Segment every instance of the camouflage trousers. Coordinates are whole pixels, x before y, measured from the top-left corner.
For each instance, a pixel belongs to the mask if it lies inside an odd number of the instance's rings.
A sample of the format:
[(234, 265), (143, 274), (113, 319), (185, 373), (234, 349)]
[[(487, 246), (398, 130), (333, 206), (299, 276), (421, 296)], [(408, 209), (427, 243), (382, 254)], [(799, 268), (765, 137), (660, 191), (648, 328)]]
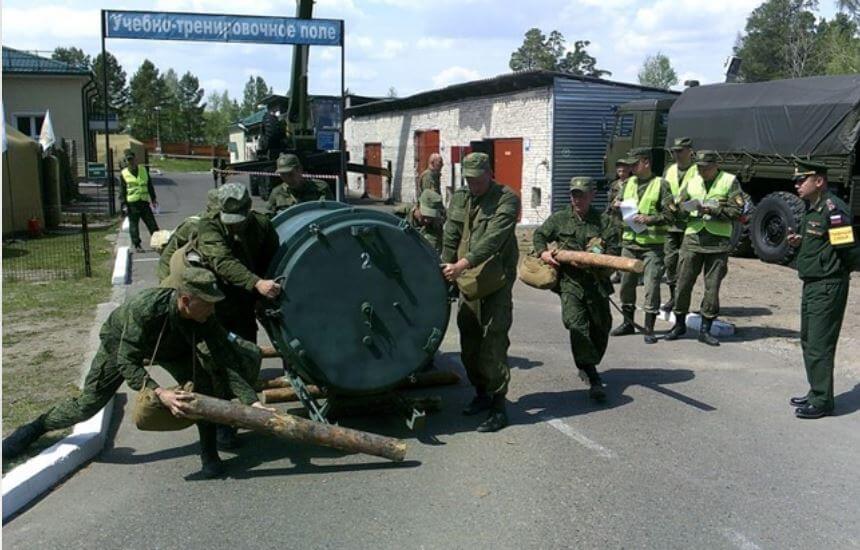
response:
[(682, 242), (684, 238), (684, 232), (674, 231), (670, 230), (667, 234), (667, 238), (664, 247), (664, 259), (666, 279), (668, 285), (672, 286), (677, 284), (679, 269), (679, 256)]
[(151, 236), (154, 232), (159, 230), (157, 223), (155, 219), (149, 203), (144, 201), (135, 201), (127, 204), (127, 208), (129, 224), (129, 233), (133, 246), (141, 246), (141, 239), (139, 231), (139, 223), (142, 219)]
[(572, 354), (577, 368), (582, 369), (587, 366), (597, 366), (603, 358), (607, 347), (612, 320), (608, 298), (597, 293), (586, 294), (581, 297), (575, 293), (562, 291), (561, 296), (563, 326), (568, 329)]
[[(647, 313), (659, 314), (660, 300), (660, 285), (664, 270), (664, 258), (663, 245), (656, 245), (644, 250), (630, 249), (625, 246), (622, 250), (622, 257), (637, 259), (644, 261), (644, 293), (643, 310)], [(623, 272), (621, 277), (620, 298), (623, 306), (634, 309), (636, 302), (636, 291), (639, 275), (634, 273)]]
[(676, 315), (689, 313), (692, 291), (700, 273), (704, 273), (704, 294), (701, 304), (700, 311), (703, 318), (712, 320), (718, 316), (720, 307), (719, 294), (721, 283), (727, 272), (728, 262), (728, 253), (705, 253), (695, 252), (682, 248), (680, 254), (679, 273), (674, 310)]
[(480, 300), (468, 301), (461, 294), (458, 309), (457, 322), (460, 333), (461, 358), (470, 381), (478, 393), (493, 395), (497, 394), (506, 395), (510, 378), (510, 372), (507, 360), (507, 352), (510, 344), (508, 333), (512, 323), (512, 282), (502, 289)]

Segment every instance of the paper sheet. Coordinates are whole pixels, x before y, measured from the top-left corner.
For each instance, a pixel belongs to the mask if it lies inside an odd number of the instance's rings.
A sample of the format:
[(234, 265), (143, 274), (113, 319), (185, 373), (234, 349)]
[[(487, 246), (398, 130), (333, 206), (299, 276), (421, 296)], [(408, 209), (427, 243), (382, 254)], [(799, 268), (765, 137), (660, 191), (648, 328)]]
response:
[(633, 221), (633, 217), (639, 214), (638, 209), (638, 204), (632, 200), (625, 200), (621, 202), (620, 209), (624, 223), (636, 233), (641, 233), (646, 229), (646, 225)]

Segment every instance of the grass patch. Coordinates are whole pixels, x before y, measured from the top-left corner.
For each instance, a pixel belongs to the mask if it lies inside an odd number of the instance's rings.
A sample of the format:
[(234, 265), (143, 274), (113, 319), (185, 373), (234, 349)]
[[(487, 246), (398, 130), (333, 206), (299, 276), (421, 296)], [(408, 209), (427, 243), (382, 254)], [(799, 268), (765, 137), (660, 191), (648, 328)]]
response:
[[(32, 420), (60, 401), (78, 395), (82, 362), (89, 343), (89, 333), (95, 317), (96, 305), (109, 299), (111, 288), (110, 278), (116, 231), (115, 226), (90, 231), (92, 276), (66, 280), (42, 281), (3, 281), (3, 305), (2, 393), (3, 435), (7, 435), (18, 426)], [(64, 434), (57, 432), (33, 449), (33, 454), (46, 447)], [(24, 256), (6, 259), (7, 249), (4, 245), (4, 270), (10, 261), (30, 261)], [(21, 460), (15, 463), (3, 461), (4, 472)], [(79, 246), (80, 236), (76, 234), (75, 239)], [(31, 242), (39, 245), (42, 238)]]
[(155, 155), (150, 155), (149, 168), (157, 168), (165, 172), (191, 172), (208, 171), (213, 167), (211, 159), (191, 159), (169, 158), (160, 159)]

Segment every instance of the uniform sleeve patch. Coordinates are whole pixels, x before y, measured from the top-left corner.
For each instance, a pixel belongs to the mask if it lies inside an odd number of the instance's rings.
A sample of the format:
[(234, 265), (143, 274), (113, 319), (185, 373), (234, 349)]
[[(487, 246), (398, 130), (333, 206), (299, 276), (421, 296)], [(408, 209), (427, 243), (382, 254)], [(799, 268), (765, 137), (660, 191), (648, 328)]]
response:
[(828, 231), (829, 240), (831, 245), (835, 246), (846, 245), (851, 245), (855, 243), (853, 232), (853, 228), (850, 226), (842, 226), (844, 227), (833, 228)]

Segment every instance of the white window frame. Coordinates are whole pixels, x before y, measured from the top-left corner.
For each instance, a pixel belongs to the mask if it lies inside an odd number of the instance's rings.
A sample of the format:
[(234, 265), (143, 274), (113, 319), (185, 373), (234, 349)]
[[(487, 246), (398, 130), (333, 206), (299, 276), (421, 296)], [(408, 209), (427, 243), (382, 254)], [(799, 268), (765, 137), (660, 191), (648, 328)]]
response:
[(39, 111), (24, 111), (12, 114), (15, 129), (18, 130), (18, 120), (21, 118), (29, 118), (31, 125), (31, 132), (35, 130), (36, 134), (27, 136), (37, 141), (40, 136), (41, 127), (37, 128), (36, 127), (35, 119), (39, 117), (45, 118), (47, 111), (37, 112)]

